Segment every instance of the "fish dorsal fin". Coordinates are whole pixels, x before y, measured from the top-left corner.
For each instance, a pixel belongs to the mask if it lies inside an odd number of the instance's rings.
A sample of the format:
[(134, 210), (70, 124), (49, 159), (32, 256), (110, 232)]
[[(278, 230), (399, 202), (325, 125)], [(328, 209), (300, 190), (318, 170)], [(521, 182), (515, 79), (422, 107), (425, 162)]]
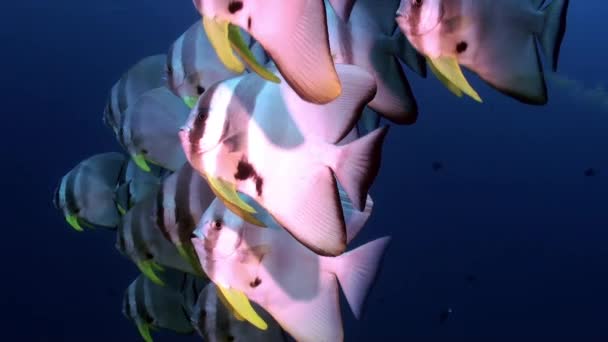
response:
[(346, 23), (349, 19), (355, 3), (358, 0), (328, 0), (331, 6), (334, 10), (337, 15)]
[(304, 101), (295, 92), (287, 90), (285, 94), (285, 105), (299, 128), (305, 132), (305, 136), (316, 136), (329, 143), (337, 143), (349, 133), (359, 119), (364, 107), (376, 95), (376, 83), (374, 77), (364, 69), (355, 65), (337, 64), (336, 69), (342, 84), (342, 92), (338, 98), (328, 104), (320, 105)]
[[(438, 58), (427, 58), (427, 61), (432, 65), (431, 70), (442, 75), (443, 79), (440, 76), (440, 80), (454, 93), (454, 87), (461, 91), (463, 93), (469, 96), (478, 102), (482, 102), (481, 98), (468, 82), (465, 77), (455, 57), (440, 57)], [(450, 81), (446, 84), (445, 80)]]

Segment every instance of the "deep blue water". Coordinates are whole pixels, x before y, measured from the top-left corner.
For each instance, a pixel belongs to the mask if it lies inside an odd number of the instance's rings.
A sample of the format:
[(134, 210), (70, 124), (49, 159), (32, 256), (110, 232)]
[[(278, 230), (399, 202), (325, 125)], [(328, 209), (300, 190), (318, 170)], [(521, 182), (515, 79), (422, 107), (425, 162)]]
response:
[[(492, 90), (469, 73), (469, 78), (486, 102), (482, 104), (452, 96), (433, 76), (424, 79), (408, 74), (422, 113), (415, 126), (392, 126), (384, 148), (382, 169), (371, 193), (375, 201), (374, 213), (355, 245), (389, 233), (394, 238), (363, 320), (355, 321), (345, 306), (346, 342), (389, 338), (400, 341), (608, 341), (608, 94), (595, 87), (608, 84), (607, 3), (601, 0), (571, 1), (558, 74), (576, 81), (580, 89), (550, 83), (550, 101), (546, 107), (525, 106)], [(165, 52), (170, 44), (198, 18), (190, 1), (47, 1), (24, 0), (3, 4), (0, 25), (2, 52), (3, 164), (1, 182), (3, 191), (2, 298), (1, 341), (139, 341), (136, 328), (120, 312), (123, 291), (138, 274), (137, 268), (114, 249), (115, 235), (104, 231), (78, 233), (70, 229), (51, 203), (52, 191), (63, 174), (89, 155), (119, 149), (110, 130), (102, 124), (101, 117), (109, 89), (127, 68), (145, 56)], [(197, 340), (161, 332), (155, 335), (157, 341)], [(440, 312), (450, 307), (454, 312), (444, 324), (439, 323)], [(596, 177), (584, 177), (584, 170), (591, 167), (600, 171)], [(441, 160), (445, 169), (435, 173), (430, 164)]]

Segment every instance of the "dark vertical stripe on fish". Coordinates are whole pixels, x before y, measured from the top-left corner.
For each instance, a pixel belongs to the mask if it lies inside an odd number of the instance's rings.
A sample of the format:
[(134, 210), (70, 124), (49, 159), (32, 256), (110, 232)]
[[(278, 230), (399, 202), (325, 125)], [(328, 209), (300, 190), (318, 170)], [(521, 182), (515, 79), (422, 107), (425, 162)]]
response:
[(156, 223), (157, 227), (161, 232), (167, 241), (172, 241), (169, 232), (165, 223), (165, 219), (164, 196), (164, 188), (162, 188), (157, 192), (156, 201)]
[(197, 107), (194, 109), (197, 111), (197, 115), (192, 124), (192, 127), (189, 135), (189, 139), (191, 146), (191, 151), (199, 151), (199, 140), (203, 137), (205, 130), (206, 121), (208, 117), (208, 112), (210, 109), (210, 105), (213, 94), (220, 83), (216, 83), (212, 85), (199, 101)]
[(130, 75), (127, 73), (121, 79), (118, 84), (117, 94), (118, 104), (118, 108), (121, 113), (125, 113), (124, 112), (128, 105), (127, 100), (127, 93), (126, 84)]
[(65, 191), (65, 205), (69, 213), (75, 215), (79, 213), (80, 209), (74, 191), (75, 191), (76, 179), (77, 175), (81, 172), (82, 167), (78, 166), (73, 172), (71, 172), (68, 176), (66, 180)]
[(175, 207), (175, 216), (179, 241), (183, 244), (189, 245), (190, 238), (195, 228), (195, 221), (191, 214), (190, 192), (193, 178), (193, 168), (187, 167), (181, 170), (178, 176), (176, 184)]
[[(196, 39), (202, 27), (199, 27), (193, 30), (191, 28), (184, 33), (182, 42), (181, 47), (181, 61), (182, 67), (184, 74), (184, 82), (188, 82), (191, 75), (197, 74), (196, 66), (196, 62), (198, 54), (198, 48)], [(193, 95), (192, 93), (187, 95)]]

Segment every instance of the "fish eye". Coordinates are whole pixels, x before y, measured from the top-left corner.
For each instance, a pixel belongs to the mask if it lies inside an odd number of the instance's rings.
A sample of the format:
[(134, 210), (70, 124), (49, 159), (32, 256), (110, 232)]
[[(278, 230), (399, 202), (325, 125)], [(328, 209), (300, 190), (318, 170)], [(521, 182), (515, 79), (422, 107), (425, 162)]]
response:
[(199, 85), (197, 85), (196, 90), (198, 95), (202, 95), (204, 93), (205, 89), (205, 88)]
[(212, 227), (216, 230), (221, 230), (222, 228), (222, 221), (219, 219), (215, 219), (212, 223)]
[(243, 7), (243, 3), (244, 2), (236, 0), (238, 1), (231, 1), (228, 6), (228, 11), (232, 14), (234, 14), (241, 10)]
[(197, 114), (197, 120), (202, 121), (204, 122), (207, 118), (209, 110), (208, 108), (200, 108)]
[(146, 252), (144, 255), (145, 258), (148, 259), (152, 259), (154, 258), (153, 254), (149, 253), (151, 252)]
[(166, 65), (166, 71), (168, 75), (169, 73), (169, 75), (173, 73), (173, 69), (171, 65), (169, 64)]
[(412, 5), (416, 7), (421, 7), (423, 4), (423, 0), (411, 0)]
[(148, 150), (144, 149), (142, 149), (141, 152), (142, 154), (147, 155), (148, 154)]

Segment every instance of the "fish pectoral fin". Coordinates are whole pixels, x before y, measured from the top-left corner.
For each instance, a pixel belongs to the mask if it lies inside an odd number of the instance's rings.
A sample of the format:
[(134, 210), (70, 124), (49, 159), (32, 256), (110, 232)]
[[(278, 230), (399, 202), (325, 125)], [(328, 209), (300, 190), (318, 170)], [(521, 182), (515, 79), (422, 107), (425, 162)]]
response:
[(165, 286), (164, 282), (159, 278), (155, 271), (155, 269), (158, 271), (162, 271), (160, 265), (158, 265), (154, 262), (148, 261), (137, 261), (136, 264), (142, 273), (147, 277), (154, 283), (160, 286)]
[(234, 53), (229, 38), (229, 28), (231, 24), (227, 21), (222, 21), (213, 19), (203, 15), (203, 27), (206, 34), (219, 59), (227, 69), (238, 74), (243, 73), (245, 69), (243, 64)]
[[(455, 57), (440, 57), (438, 58), (427, 58), (432, 71), (447, 88), (458, 96), (459, 92), (463, 93), (469, 96), (478, 102), (483, 102), (478, 94), (467, 81)], [(455, 92), (457, 88), (458, 92)]]
[(66, 222), (75, 230), (80, 232), (84, 231), (79, 222), (77, 217), (74, 215), (69, 214), (71, 215), (65, 215)]
[(247, 65), (250, 69), (264, 79), (275, 83), (279, 83), (282, 81), (277, 76), (262, 65), (256, 60), (254, 55), (245, 42), (242, 37), (240, 31), (239, 27), (233, 25), (229, 25), (228, 30), (228, 40), (230, 41), (231, 45), (234, 50), (239, 56)]
[(142, 338), (147, 342), (153, 342), (150, 331), (150, 326), (144, 322), (138, 321), (136, 323), (139, 332)]
[(267, 323), (256, 313), (248, 299), (243, 292), (234, 289), (226, 288), (220, 285), (216, 284), (221, 293), (234, 311), (243, 318), (256, 327), (261, 330), (266, 330), (268, 327)]
[(191, 109), (195, 106), (197, 101), (198, 101), (198, 97), (192, 96), (184, 96), (182, 99), (188, 108)]
[(146, 172), (150, 172), (151, 170), (145, 159), (145, 157), (141, 154), (136, 154), (132, 156), (132, 158), (136, 165)]

